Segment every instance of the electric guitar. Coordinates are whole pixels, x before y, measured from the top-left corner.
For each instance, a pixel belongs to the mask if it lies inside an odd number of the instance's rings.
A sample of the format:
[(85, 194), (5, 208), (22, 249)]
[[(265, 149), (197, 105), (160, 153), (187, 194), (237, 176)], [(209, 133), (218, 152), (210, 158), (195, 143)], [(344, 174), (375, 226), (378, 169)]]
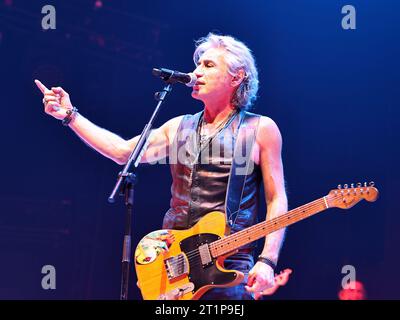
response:
[(364, 199), (370, 202), (375, 201), (379, 194), (372, 181), (368, 186), (367, 183), (341, 187), (332, 190), (325, 196), (288, 212), (275, 218), (261, 222), (250, 227), (226, 236), (228, 232), (225, 214), (217, 211), (209, 213), (203, 217), (192, 227), (186, 230), (160, 230), (152, 232), (143, 238), (139, 243), (135, 252), (135, 266), (139, 287), (144, 300), (181, 300), (198, 299), (209, 289), (219, 287), (230, 287), (240, 284), (244, 277), (243, 273), (235, 270), (228, 270), (223, 267), (225, 258), (235, 253), (242, 246), (257, 240), (267, 235), (327, 209), (334, 208), (348, 209)]

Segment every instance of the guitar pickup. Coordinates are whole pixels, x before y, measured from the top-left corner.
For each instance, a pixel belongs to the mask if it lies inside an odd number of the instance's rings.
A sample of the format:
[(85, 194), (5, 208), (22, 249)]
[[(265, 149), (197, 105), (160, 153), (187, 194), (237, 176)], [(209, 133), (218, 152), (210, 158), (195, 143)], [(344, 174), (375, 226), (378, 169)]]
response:
[(207, 265), (212, 264), (212, 259), (209, 248), (208, 244), (206, 243), (207, 244), (200, 245), (198, 248), (201, 260), (201, 262), (203, 266), (204, 267), (209, 266)]

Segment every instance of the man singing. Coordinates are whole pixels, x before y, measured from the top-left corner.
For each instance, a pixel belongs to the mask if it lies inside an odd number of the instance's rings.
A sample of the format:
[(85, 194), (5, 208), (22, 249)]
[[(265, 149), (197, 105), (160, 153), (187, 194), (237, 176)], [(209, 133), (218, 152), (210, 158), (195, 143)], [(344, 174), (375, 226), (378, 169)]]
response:
[[(258, 200), (261, 181), (264, 187), (267, 210), (266, 219), (271, 219), (287, 212), (287, 200), (284, 184), (283, 166), (281, 156), (282, 139), (278, 127), (270, 118), (247, 112), (256, 98), (258, 87), (258, 74), (252, 54), (245, 44), (230, 36), (211, 34), (197, 41), (194, 55), (196, 82), (193, 88), (192, 97), (203, 102), (204, 110), (194, 115), (179, 116), (168, 121), (159, 128), (152, 131), (148, 147), (141, 161), (152, 162), (169, 157), (172, 177), (171, 197), (170, 208), (165, 215), (163, 222), (163, 229), (186, 229), (191, 227), (210, 211), (220, 211), (225, 213), (230, 224), (230, 233), (236, 232), (255, 224), (258, 210)], [(274, 285), (274, 270), (276, 266), (285, 231), (282, 229), (266, 236), (262, 252), (254, 265), (254, 245), (250, 244), (240, 248), (238, 252), (225, 260), (225, 267), (243, 272), (247, 276), (241, 285), (228, 288), (214, 288), (203, 294), (202, 299), (230, 299), (241, 300), (261, 297), (264, 290)], [(34, 80), (44, 96), (45, 112), (69, 126), (83, 141), (103, 155), (122, 165), (126, 163), (138, 140), (138, 136), (126, 141), (117, 135), (97, 126), (82, 116), (72, 104), (68, 93), (60, 87), (48, 89), (39, 81)], [(231, 169), (236, 157), (235, 146), (240, 140), (240, 129), (243, 125), (252, 128), (253, 140), (246, 156), (254, 166), (244, 175), (244, 179), (239, 179)], [(232, 190), (240, 190), (238, 195), (230, 191), (233, 185)]]

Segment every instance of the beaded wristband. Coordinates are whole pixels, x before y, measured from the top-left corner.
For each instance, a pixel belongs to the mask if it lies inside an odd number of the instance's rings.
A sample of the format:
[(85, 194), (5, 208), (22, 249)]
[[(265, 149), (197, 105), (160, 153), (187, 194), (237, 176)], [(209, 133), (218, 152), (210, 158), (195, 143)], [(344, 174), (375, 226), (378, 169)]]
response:
[(78, 110), (78, 109), (74, 107), (71, 109), (66, 111), (67, 115), (62, 121), (62, 125), (66, 126), (70, 125), (69, 124), (72, 120), (74, 116)]

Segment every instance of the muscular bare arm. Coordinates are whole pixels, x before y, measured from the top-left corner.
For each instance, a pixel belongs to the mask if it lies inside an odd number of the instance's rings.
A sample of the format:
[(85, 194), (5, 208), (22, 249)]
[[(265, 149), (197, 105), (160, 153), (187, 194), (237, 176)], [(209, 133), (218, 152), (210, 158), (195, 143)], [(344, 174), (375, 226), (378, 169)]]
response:
[[(262, 117), (257, 139), (260, 151), (260, 164), (262, 172), (265, 195), (267, 206), (267, 215), (266, 220), (269, 220), (287, 212), (288, 207), (285, 189), (283, 167), (281, 155), (282, 143), (282, 138), (279, 130), (274, 121), (266, 117)], [(266, 237), (262, 255), (277, 263), (279, 253), (283, 240), (285, 229), (281, 229), (267, 236)]]
[[(78, 135), (78, 137), (88, 145), (103, 155), (119, 164), (125, 164), (131, 152), (136, 145), (139, 137), (137, 136), (129, 140), (126, 140), (115, 134), (107, 130), (96, 125), (77, 112), (68, 126)], [(168, 152), (169, 146), (172, 142), (182, 117), (182, 116), (171, 119), (159, 128), (152, 130), (150, 137), (148, 148), (142, 158), (141, 162), (153, 161), (157, 161), (168, 156)], [(60, 87), (54, 87), (50, 90), (39, 81), (35, 79), (35, 83), (44, 95), (43, 99), (45, 112), (57, 119), (62, 120), (66, 115), (66, 111), (72, 109), (72, 104), (68, 93)]]
[[(267, 213), (266, 220), (269, 220), (287, 212), (287, 199), (284, 184), (283, 166), (281, 157), (282, 139), (278, 128), (272, 120), (266, 117), (261, 118), (256, 141), (257, 150), (256, 157), (261, 168), (267, 206)], [(255, 299), (259, 299), (263, 294), (264, 290), (275, 286), (274, 274), (274, 270), (268, 265), (262, 262), (257, 262), (249, 273), (246, 290), (252, 293)], [(264, 247), (261, 254), (276, 264), (278, 259), (279, 253), (284, 237), (284, 228), (266, 236)]]

